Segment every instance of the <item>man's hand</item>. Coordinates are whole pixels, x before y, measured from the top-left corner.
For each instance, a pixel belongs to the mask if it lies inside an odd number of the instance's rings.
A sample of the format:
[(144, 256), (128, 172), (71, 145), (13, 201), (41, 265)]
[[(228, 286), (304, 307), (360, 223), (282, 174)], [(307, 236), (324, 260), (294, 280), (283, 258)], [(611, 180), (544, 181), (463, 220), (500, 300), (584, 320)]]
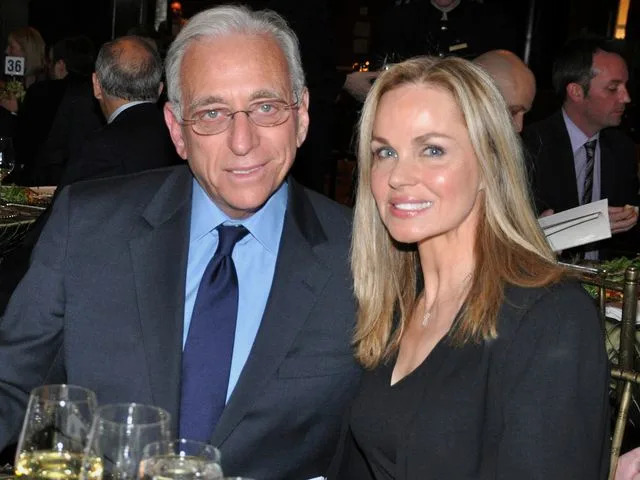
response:
[(635, 226), (638, 220), (638, 207), (630, 205), (626, 205), (623, 207), (608, 207), (610, 226), (612, 234), (615, 234), (628, 231)]
[(343, 88), (358, 101), (363, 102), (373, 82), (379, 74), (379, 72), (353, 72), (347, 75)]
[(630, 451), (619, 457), (615, 478), (615, 480), (640, 480), (640, 447)]
[(542, 212), (541, 213), (539, 217), (540, 218), (546, 217), (554, 214), (555, 213), (553, 209), (547, 209)]

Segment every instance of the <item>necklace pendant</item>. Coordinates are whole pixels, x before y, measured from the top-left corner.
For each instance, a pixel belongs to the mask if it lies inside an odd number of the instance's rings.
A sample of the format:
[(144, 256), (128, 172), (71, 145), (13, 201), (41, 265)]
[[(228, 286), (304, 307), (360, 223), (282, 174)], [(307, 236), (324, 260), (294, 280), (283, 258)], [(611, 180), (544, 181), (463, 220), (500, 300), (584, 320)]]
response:
[(422, 327), (426, 327), (431, 317), (431, 311), (425, 311), (423, 318), (421, 322)]

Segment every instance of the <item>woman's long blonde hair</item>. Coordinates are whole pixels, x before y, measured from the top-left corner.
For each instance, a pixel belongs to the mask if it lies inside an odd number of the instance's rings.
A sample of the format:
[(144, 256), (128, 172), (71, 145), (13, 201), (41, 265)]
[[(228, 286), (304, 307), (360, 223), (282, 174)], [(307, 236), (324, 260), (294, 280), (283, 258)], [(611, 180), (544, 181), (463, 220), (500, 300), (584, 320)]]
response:
[(40, 33), (35, 28), (28, 26), (24, 26), (12, 31), (8, 36), (12, 38), (19, 44), (24, 53), (25, 63), (25, 80), (27, 87), (40, 76), (44, 75), (46, 67), (45, 50), (46, 45)]
[(464, 308), (450, 335), (455, 344), (460, 345), (470, 341), (478, 342), (497, 337), (497, 316), (502, 303), (505, 285), (536, 286), (548, 285), (559, 280), (565, 272), (556, 264), (555, 257), (539, 227), (532, 208), (520, 142), (513, 128), (505, 101), (487, 74), (469, 61), (452, 57), (444, 58), (418, 57), (395, 65), (381, 74), (374, 84), (365, 101), (359, 125), (358, 161), (359, 173), (351, 251), (351, 264), (358, 307), (357, 325), (354, 338), (357, 359), (367, 368), (372, 368), (395, 353), (416, 302), (419, 261), (415, 245), (400, 245), (393, 241), (381, 220), (370, 188), (372, 159), (371, 140), (376, 112), (381, 98), (386, 92), (406, 84), (434, 86), (449, 92), (461, 110), (480, 169), (485, 194), (479, 194), (480, 214), (474, 250), (475, 268)]

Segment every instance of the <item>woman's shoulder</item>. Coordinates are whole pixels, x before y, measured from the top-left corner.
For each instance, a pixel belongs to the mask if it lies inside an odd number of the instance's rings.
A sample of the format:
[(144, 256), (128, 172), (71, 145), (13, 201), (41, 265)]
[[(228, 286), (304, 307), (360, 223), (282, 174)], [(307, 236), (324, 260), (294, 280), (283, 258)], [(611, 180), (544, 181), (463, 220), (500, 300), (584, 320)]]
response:
[(500, 311), (498, 328), (500, 336), (512, 334), (523, 328), (530, 329), (556, 329), (561, 328), (565, 330), (581, 329), (588, 325), (600, 328), (599, 316), (595, 302), (588, 294), (578, 281), (571, 279), (565, 279), (556, 283), (545, 286), (535, 287), (526, 287), (511, 285), (506, 285), (503, 303)]
[(518, 309), (531, 307), (539, 303), (554, 302), (559, 302), (563, 303), (567, 300), (581, 299), (580, 302), (594, 303), (583, 287), (576, 279), (566, 278), (546, 286), (529, 287), (507, 284), (505, 287), (504, 302)]

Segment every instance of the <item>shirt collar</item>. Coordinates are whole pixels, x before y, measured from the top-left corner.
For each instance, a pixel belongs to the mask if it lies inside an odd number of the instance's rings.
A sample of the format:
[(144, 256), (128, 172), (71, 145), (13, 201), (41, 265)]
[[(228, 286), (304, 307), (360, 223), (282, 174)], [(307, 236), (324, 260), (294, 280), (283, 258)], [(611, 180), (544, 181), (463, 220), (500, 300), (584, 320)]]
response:
[(117, 108), (109, 117), (107, 121), (108, 124), (114, 121), (115, 119), (120, 113), (129, 108), (142, 103), (154, 103), (150, 101), (131, 101), (133, 102), (126, 103)]
[(597, 139), (599, 138), (599, 131), (591, 137), (587, 137), (575, 124), (567, 114), (563, 108), (562, 113), (565, 124), (570, 138), (572, 150), (574, 154), (581, 148), (582, 148), (587, 141)]
[(219, 225), (223, 223), (234, 225), (244, 225), (256, 240), (262, 244), (264, 248), (275, 254), (278, 250), (287, 203), (288, 193), (287, 182), (285, 181), (258, 211), (246, 219), (238, 220), (229, 218), (211, 199), (194, 177), (193, 183), (192, 208), (190, 234), (190, 242), (197, 241), (209, 233)]

